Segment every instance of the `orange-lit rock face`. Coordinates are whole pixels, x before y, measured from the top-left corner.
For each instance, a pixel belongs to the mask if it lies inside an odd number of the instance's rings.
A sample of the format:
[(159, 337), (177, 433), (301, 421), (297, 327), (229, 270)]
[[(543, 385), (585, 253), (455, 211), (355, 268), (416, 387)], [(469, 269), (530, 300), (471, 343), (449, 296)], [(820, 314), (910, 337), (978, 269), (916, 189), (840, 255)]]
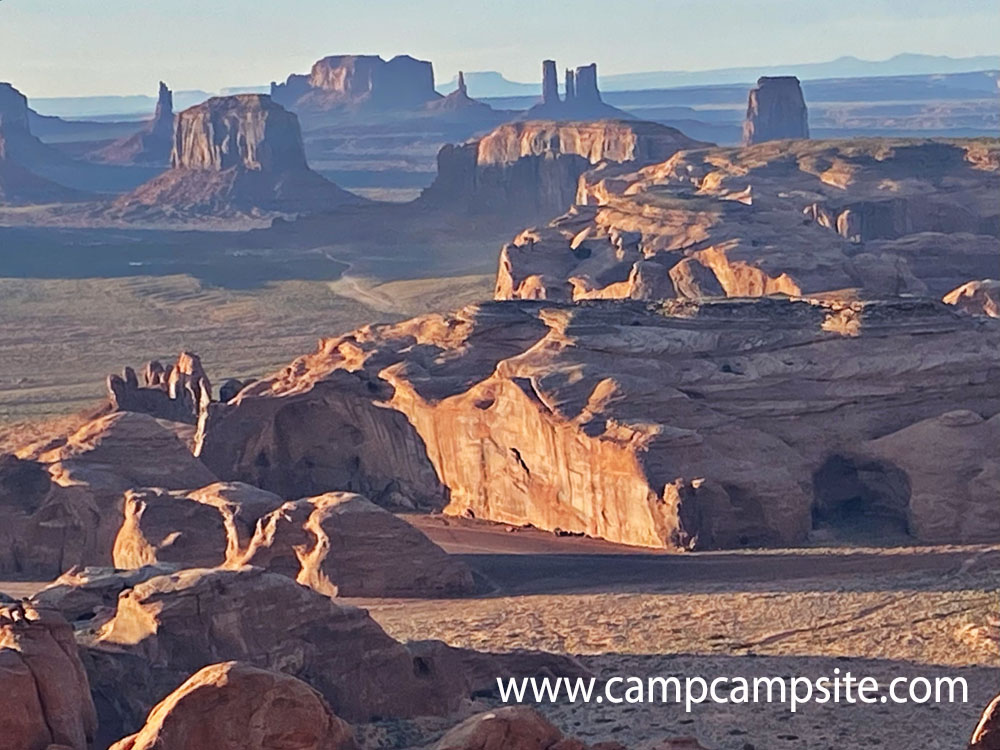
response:
[(1000, 280), (992, 279), (971, 281), (953, 290), (943, 297), (943, 301), (967, 312), (979, 315), (984, 315), (995, 318), (1000, 318)]
[(631, 163), (636, 167), (664, 160), (680, 150), (706, 145), (687, 137), (678, 130), (654, 123), (608, 119), (589, 122), (562, 122), (539, 120), (503, 124), (479, 140), (456, 146), (447, 145), (438, 154), (438, 176), (422, 197), (424, 202), (472, 212), (515, 213), (522, 215), (549, 215), (569, 209), (575, 199), (581, 174), (600, 162)]
[(53, 746), (75, 750), (88, 750), (96, 732), (97, 720), (86, 673), (78, 655), (72, 628), (57, 612), (29, 605), (0, 606), (0, 676), (3, 688), (0, 692), (0, 740), (5, 748), (24, 750), (45, 750)]
[(226, 662), (206, 667), (193, 675), (152, 710), (142, 730), (112, 746), (111, 750), (188, 750), (192, 748), (211, 748), (215, 750), (268, 750), (285, 746), (302, 750), (354, 750), (356, 746), (350, 726), (333, 714), (321, 695), (305, 683), (293, 677), (235, 662)]
[(995, 276), (1000, 259), (997, 147), (975, 142), (890, 141), (831, 142), (827, 141), (772, 142), (745, 148), (716, 148), (683, 151), (661, 163), (640, 168), (608, 164), (581, 175), (575, 208), (544, 227), (525, 231), (502, 249), (495, 295), (497, 299), (546, 299), (563, 301), (598, 298), (646, 299), (756, 296), (775, 293), (810, 294), (856, 287), (874, 295), (929, 294), (938, 298), (969, 280)]
[[(271, 379), (253, 385), (228, 404), (211, 404), (198, 437), (200, 456), (220, 477), (314, 490), (343, 476), (326, 468), (350, 462), (356, 483), (384, 484), (398, 466), (395, 490), (416, 500), (445, 496), (448, 512), (587, 534), (636, 545), (683, 548), (800, 542), (811, 527), (816, 474), (833, 457), (856, 454), (865, 442), (957, 408), (993, 415), (1000, 409), (998, 324), (957, 315), (941, 303), (911, 300), (835, 303), (762, 299), (698, 304), (590, 303), (575, 306), (527, 302), (494, 303), (359, 331), (327, 342)], [(347, 422), (356, 433), (345, 454), (344, 441), (328, 441)], [(258, 472), (254, 458), (264, 449), (269, 472)], [(966, 532), (954, 527), (948, 533), (958, 539)]]

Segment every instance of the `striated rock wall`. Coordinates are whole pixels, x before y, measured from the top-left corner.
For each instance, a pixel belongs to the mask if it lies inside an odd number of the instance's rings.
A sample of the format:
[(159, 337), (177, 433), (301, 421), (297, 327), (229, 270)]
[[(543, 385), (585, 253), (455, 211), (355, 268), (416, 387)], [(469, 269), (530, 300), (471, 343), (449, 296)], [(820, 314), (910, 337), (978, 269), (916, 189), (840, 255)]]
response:
[(364, 109), (384, 110), (417, 108), (441, 98), (434, 90), (434, 77), (432, 63), (401, 54), (385, 62), (380, 56), (362, 55), (328, 56), (316, 62), (308, 75), (292, 74), (285, 83), (271, 83), (271, 95), (276, 102), (290, 108), (298, 110)]
[(423, 194), (421, 200), (429, 204), (474, 212), (515, 213), (542, 215), (565, 210), (575, 201), (580, 175), (600, 162), (645, 164), (668, 158), (679, 150), (704, 145), (688, 138), (675, 129), (651, 123), (607, 120), (595, 122), (561, 122), (547, 121), (510, 123), (502, 125), (479, 140), (456, 146), (445, 146), (438, 154), (438, 174), (434, 182)]
[[(297, 481), (317, 486), (328, 480), (314, 467), (339, 459), (338, 450), (321, 439), (328, 425), (339, 425), (344, 408), (329, 399), (349, 368), (385, 384), (377, 396), (381, 412), (405, 417), (398, 426), (424, 446), (424, 462), (449, 498), (447, 512), (587, 534), (636, 545), (677, 548), (801, 543), (811, 531), (814, 507), (840, 512), (848, 498), (819, 494), (814, 483), (837, 469), (847, 477), (865, 460), (887, 478), (868, 496), (862, 514), (898, 506), (904, 533), (948, 538), (960, 542), (974, 532), (960, 522), (929, 523), (933, 513), (951, 519), (982, 502), (981, 494), (935, 495), (933, 502), (888, 490), (907, 465), (870, 447), (859, 457), (859, 445), (960, 408), (992, 418), (1000, 409), (1000, 329), (995, 322), (957, 315), (939, 302), (912, 300), (850, 303), (765, 300), (694, 304), (587, 303), (574, 306), (526, 302), (490, 304), (370, 329), (322, 343), (322, 348), (229, 405), (212, 405), (199, 437), (200, 455), (223, 478), (249, 480), (254, 472), (242, 457), (273, 436), (275, 423), (294, 419), (301, 437), (284, 456), (285, 465), (301, 467)], [(356, 442), (381, 457), (399, 454), (388, 422), (356, 423), (361, 434)], [(929, 478), (949, 470), (931, 462)]]
[(781, 76), (779, 77), (761, 77), (749, 93), (746, 119), (744, 123), (743, 134), (744, 146), (773, 140), (809, 138), (808, 113), (799, 81), (795, 76)]

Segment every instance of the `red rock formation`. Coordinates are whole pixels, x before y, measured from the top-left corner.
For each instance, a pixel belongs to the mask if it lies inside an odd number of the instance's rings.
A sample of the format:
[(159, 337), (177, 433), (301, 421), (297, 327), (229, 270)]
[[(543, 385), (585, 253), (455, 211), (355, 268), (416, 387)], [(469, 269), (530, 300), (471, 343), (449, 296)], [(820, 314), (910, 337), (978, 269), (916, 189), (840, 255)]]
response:
[(974, 152), (998, 147), (969, 141), (935, 142), (906, 139), (847, 145), (842, 142), (803, 141), (771, 143), (745, 148), (716, 148), (682, 151), (664, 162), (638, 169), (610, 164), (582, 175), (574, 209), (543, 227), (526, 230), (502, 250), (495, 297), (568, 300), (601, 298), (740, 297), (777, 293), (810, 295), (860, 286), (867, 295), (929, 294), (938, 298), (970, 279), (994, 276), (1000, 259), (1000, 209), (994, 197), (1000, 189), (1000, 170), (988, 159), (974, 158)]
[(193, 675), (152, 710), (143, 728), (137, 733), (114, 744), (110, 750), (240, 750), (355, 750), (356, 746), (350, 726), (333, 714), (323, 697), (304, 682), (287, 675), (235, 662), (226, 662), (205, 667)]
[(130, 487), (155, 486), (175, 489), (212, 483), (216, 478), (194, 457), (182, 439), (147, 414), (114, 413), (89, 422), (70, 436), (32, 450), (22, 451), (21, 458), (5, 458), (0, 464), (0, 571), (55, 576), (77, 565), (110, 565), (113, 541), (122, 522), (121, 498)]
[(990, 702), (984, 711), (979, 723), (974, 731), (967, 750), (1000, 750), (1000, 694)]
[(27, 604), (16, 604), (0, 608), (0, 743), (12, 750), (50, 750), (54, 748), (73, 750), (88, 750), (97, 730), (96, 714), (87, 679), (70, 626), (57, 612)]
[(943, 297), (943, 301), (971, 314), (984, 315), (995, 318), (1000, 317), (1000, 280), (988, 279), (971, 281), (956, 288)]
[(529, 109), (520, 119), (527, 120), (587, 121), (608, 119), (629, 120), (634, 119), (630, 114), (604, 103), (598, 89), (596, 63), (576, 68), (575, 73), (567, 68), (565, 79), (565, 99), (559, 98), (556, 65), (554, 60), (544, 60), (543, 64), (542, 79), (542, 97), (539, 103)]
[(271, 83), (271, 95), (276, 103), (297, 111), (370, 110), (417, 109), (440, 98), (435, 90), (432, 63), (415, 59), (407, 55), (396, 56), (387, 62), (378, 56), (341, 55), (323, 58), (314, 64), (309, 75), (291, 75), (283, 84)]
[(557, 104), (561, 103), (558, 91), (558, 85), (555, 60), (544, 60), (542, 64), (542, 103), (549, 105)]
[(119, 164), (128, 164), (169, 165), (173, 143), (173, 130), (174, 120), (172, 92), (161, 80), (159, 84), (158, 99), (153, 118), (137, 133), (115, 141), (92, 154), (89, 158), (96, 161)]
[(142, 709), (141, 715), (118, 717), (123, 726), (140, 723), (146, 712), (195, 671), (221, 660), (235, 660), (296, 677), (310, 684), (327, 700), (337, 715), (351, 721), (368, 721), (375, 717), (406, 717), (447, 714), (456, 709), (466, 689), (460, 675), (445, 673), (427, 658), (417, 661), (404, 645), (390, 638), (364, 610), (340, 604), (281, 575), (247, 568), (235, 570), (192, 569), (144, 581), (120, 597), (116, 614), (87, 641), (88, 670), (97, 696), (110, 703), (121, 693), (120, 672), (134, 664), (136, 687), (129, 690), (133, 703), (117, 710)]
[[(323, 467), (344, 459), (328, 439), (330, 426), (379, 402), (381, 421), (352, 421), (365, 453), (398, 457), (401, 428), (407, 445), (418, 439), (433, 477), (447, 488), (450, 513), (581, 533), (636, 545), (681, 548), (800, 543), (811, 529), (817, 473), (836, 457), (853, 455), (864, 442), (951, 410), (966, 409), (990, 416), (1000, 411), (1000, 382), (990, 374), (1000, 365), (1000, 323), (957, 315), (941, 303), (913, 299), (850, 303), (762, 299), (657, 305), (595, 302), (583, 305), (495, 303), (360, 331), (321, 343), (319, 350), (244, 392), (232, 404), (212, 404), (200, 429), (197, 452), (221, 477), (251, 481), (259, 478), (253, 457), (264, 452), (281, 482), (338, 486)], [(958, 523), (948, 531), (949, 541), (965, 540), (967, 528)], [(896, 498), (878, 496), (867, 506), (870, 513)], [(352, 386), (360, 378), (383, 385), (370, 390)], [(887, 464), (881, 470), (887, 482), (901, 467)], [(369, 469), (361, 467), (355, 480), (362, 483)], [(395, 429), (389, 415), (406, 416)], [(418, 466), (418, 452), (406, 455)]]
[(455, 91), (442, 98), (427, 102), (424, 107), (427, 112), (443, 114), (448, 113), (460, 114), (465, 117), (472, 116), (493, 119), (499, 115), (488, 105), (471, 98), (468, 94), (463, 72), (459, 70), (458, 77), (458, 85)]
[(779, 77), (761, 77), (754, 88), (750, 90), (743, 136), (744, 146), (773, 140), (792, 139), (803, 139), (809, 137), (807, 109), (798, 79), (792, 75)]
[(651, 123), (609, 120), (597, 122), (525, 122), (503, 124), (479, 140), (456, 146), (445, 146), (438, 154), (438, 176), (420, 199), (425, 204), (473, 212), (508, 213), (526, 215), (543, 215), (564, 210), (572, 204), (576, 196), (580, 175), (602, 161), (633, 163), (637, 166), (668, 158), (679, 150), (704, 145), (690, 139), (675, 129)]
[(241, 483), (211, 485), (196, 491), (169, 492), (155, 488), (125, 493), (124, 522), (115, 540), (113, 562), (119, 569), (166, 563), (187, 567), (240, 566), (250, 564), (288, 576), (328, 596), (382, 597), (433, 596), (462, 596), (479, 590), (469, 568), (448, 556), (417, 529), (360, 496), (348, 493), (334, 493), (287, 503), (275, 495)]
[(155, 360), (146, 363), (142, 370), (142, 383), (131, 367), (125, 367), (121, 376), (109, 375), (107, 382), (108, 399), (112, 411), (129, 411), (149, 414), (158, 418), (180, 422), (195, 423), (202, 408), (212, 400), (212, 387), (198, 355), (182, 351), (173, 365), (164, 366)]
[(184, 111), (177, 116), (171, 155), (171, 169), (116, 201), (113, 213), (127, 218), (140, 216), (211, 215), (221, 216), (265, 212), (297, 214), (327, 209), (362, 200), (336, 186), (307, 167), (297, 117), (263, 95), (243, 94), (229, 97), (218, 97)]

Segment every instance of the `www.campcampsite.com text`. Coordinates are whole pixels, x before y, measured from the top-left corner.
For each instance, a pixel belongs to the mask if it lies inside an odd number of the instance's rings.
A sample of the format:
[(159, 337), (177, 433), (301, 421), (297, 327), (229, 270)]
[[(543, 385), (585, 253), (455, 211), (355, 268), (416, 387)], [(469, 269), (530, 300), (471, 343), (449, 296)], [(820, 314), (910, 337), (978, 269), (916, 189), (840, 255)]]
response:
[(816, 678), (798, 677), (755, 677), (721, 676), (712, 678), (696, 677), (633, 677), (615, 676), (602, 681), (596, 678), (566, 677), (497, 678), (498, 692), (503, 703), (593, 703), (604, 704), (673, 703), (683, 705), (687, 713), (702, 703), (729, 704), (785, 704), (792, 713), (807, 703), (828, 704), (902, 704), (967, 703), (968, 687), (964, 677), (898, 677), (884, 683), (873, 677), (856, 677), (849, 671), (843, 672), (838, 668), (831, 674)]

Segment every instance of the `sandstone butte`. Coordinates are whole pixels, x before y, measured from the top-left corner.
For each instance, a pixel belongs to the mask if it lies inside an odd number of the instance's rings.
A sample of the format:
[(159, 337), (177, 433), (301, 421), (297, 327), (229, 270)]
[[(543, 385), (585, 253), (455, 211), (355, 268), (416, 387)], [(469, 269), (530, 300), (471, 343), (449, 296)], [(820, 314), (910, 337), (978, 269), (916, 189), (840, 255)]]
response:
[(776, 140), (809, 138), (808, 113), (799, 81), (795, 76), (781, 76), (777, 77), (761, 77), (749, 93), (747, 113), (743, 128), (743, 144), (748, 145)]
[(228, 403), (211, 403), (201, 416), (195, 451), (217, 476), (296, 498), (344, 487), (390, 505), (402, 498), (417, 507), (661, 548), (721, 548), (745, 545), (794, 545), (805, 541), (815, 518), (855, 513), (885, 522), (921, 541), (962, 542), (1000, 540), (1000, 523), (989, 507), (1000, 486), (997, 455), (984, 448), (997, 434), (1000, 405), (1000, 321), (964, 314), (934, 300), (834, 301), (761, 298), (705, 301), (551, 303), (530, 301), (489, 303), (391, 325), (371, 326), (331, 339), (271, 377), (248, 386)]
[(99, 149), (87, 157), (95, 161), (118, 164), (169, 165), (173, 142), (174, 120), (172, 91), (161, 81), (159, 85), (157, 102), (153, 118), (138, 132), (115, 141)]
[(446, 145), (437, 153), (438, 173), (432, 185), (422, 193), (420, 204), (476, 213), (546, 216), (563, 211), (575, 201), (581, 175), (599, 163), (632, 164), (633, 168), (666, 160), (679, 151), (707, 145), (689, 138), (676, 129), (650, 122), (605, 119), (597, 121), (557, 121), (550, 118), (503, 124), (481, 138), (457, 145)]
[(779, 293), (799, 296), (854, 287), (874, 296), (913, 294), (940, 297), (971, 280), (995, 278), (1000, 257), (1000, 148), (992, 141), (928, 141), (909, 138), (848, 141), (798, 141), (760, 144), (744, 148), (706, 148), (681, 151), (661, 163), (643, 166), (604, 164), (581, 176), (575, 207), (546, 226), (526, 229), (501, 251), (496, 290), (497, 299), (579, 300), (598, 298), (646, 299), (755, 296)]
[(110, 213), (125, 218), (187, 215), (215, 217), (266, 212), (297, 214), (329, 209), (339, 205), (358, 203), (362, 200), (325, 179), (307, 166), (299, 123), (295, 115), (274, 102), (267, 95), (242, 94), (213, 98), (177, 114), (170, 160), (170, 169), (115, 201)]

